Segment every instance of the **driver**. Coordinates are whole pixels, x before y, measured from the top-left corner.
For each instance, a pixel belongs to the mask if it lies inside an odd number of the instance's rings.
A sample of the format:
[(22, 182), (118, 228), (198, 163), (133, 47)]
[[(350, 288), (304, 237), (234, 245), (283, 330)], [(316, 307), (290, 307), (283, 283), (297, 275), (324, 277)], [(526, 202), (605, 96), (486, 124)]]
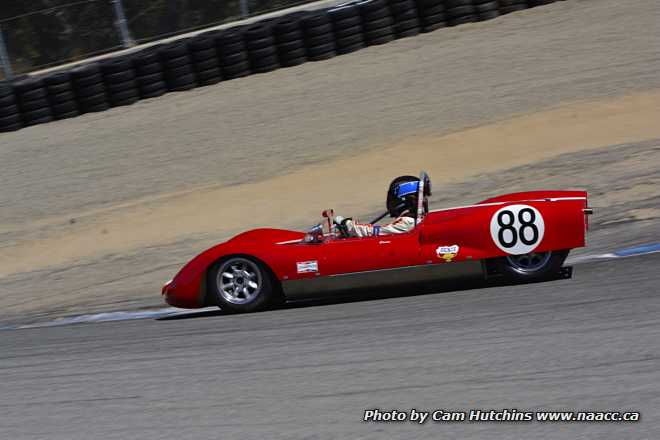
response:
[(334, 221), (337, 226), (344, 235), (350, 237), (362, 237), (405, 233), (411, 231), (416, 226), (416, 215), (418, 203), (418, 191), (420, 179), (413, 176), (400, 176), (392, 181), (389, 188), (386, 201), (388, 213), (395, 220), (388, 224), (382, 226), (371, 224), (361, 224), (355, 221), (351, 218), (344, 218), (341, 216), (336, 216)]

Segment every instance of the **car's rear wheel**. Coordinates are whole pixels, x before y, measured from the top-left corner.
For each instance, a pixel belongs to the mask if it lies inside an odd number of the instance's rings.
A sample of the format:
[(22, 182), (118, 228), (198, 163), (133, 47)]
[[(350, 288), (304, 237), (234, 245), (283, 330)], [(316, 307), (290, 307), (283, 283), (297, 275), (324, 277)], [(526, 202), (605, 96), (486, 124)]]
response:
[(560, 251), (532, 252), (527, 254), (517, 255), (510, 255), (496, 260), (497, 271), (502, 274), (512, 279), (519, 280), (530, 280), (541, 279), (559, 271), (568, 254), (568, 250), (562, 250)]
[(224, 259), (213, 265), (208, 272), (207, 284), (210, 292), (215, 295), (217, 302), (221, 309), (234, 312), (252, 312), (265, 309), (274, 302), (277, 297), (272, 276), (263, 264), (249, 258), (236, 256)]

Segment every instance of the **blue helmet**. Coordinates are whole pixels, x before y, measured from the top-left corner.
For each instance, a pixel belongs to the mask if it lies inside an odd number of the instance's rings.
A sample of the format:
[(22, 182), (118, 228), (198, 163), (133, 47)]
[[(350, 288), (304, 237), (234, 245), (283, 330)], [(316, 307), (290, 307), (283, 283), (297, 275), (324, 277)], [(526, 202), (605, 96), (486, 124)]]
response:
[(391, 217), (398, 217), (408, 210), (412, 216), (416, 216), (420, 178), (413, 176), (400, 176), (392, 181), (389, 188), (386, 201), (387, 209)]

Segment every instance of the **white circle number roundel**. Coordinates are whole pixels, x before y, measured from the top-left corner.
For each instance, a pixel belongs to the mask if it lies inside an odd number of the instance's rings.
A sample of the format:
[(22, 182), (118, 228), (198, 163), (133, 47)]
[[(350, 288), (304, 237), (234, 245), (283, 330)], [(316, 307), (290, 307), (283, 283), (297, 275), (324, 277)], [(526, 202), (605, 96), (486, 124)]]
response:
[(543, 218), (541, 214), (536, 208), (526, 205), (510, 205), (500, 209), (491, 217), (490, 228), (491, 236), (495, 244), (503, 251), (509, 254), (518, 255), (525, 254), (533, 251), (543, 239), (545, 226)]

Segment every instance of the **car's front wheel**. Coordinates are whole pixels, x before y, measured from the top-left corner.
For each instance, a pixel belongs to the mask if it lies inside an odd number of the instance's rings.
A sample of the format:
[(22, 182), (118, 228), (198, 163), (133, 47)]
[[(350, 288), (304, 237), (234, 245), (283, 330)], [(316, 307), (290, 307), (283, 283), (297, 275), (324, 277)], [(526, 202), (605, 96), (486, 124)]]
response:
[(234, 312), (252, 312), (262, 310), (272, 304), (276, 297), (273, 280), (269, 271), (260, 263), (249, 258), (236, 256), (224, 259), (213, 265), (208, 272), (207, 284), (210, 292), (215, 295), (217, 302), (221, 309)]
[(514, 280), (532, 280), (541, 279), (559, 271), (568, 254), (566, 249), (561, 251), (531, 252), (531, 253), (519, 255), (511, 255), (497, 259), (496, 264), (498, 272)]

